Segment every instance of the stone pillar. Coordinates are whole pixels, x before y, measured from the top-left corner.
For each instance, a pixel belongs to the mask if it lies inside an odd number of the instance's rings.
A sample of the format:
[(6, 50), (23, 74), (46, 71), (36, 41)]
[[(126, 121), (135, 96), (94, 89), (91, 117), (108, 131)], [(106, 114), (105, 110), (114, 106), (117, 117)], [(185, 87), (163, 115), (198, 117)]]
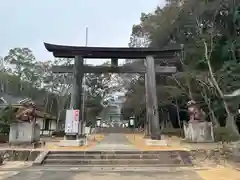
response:
[(155, 67), (155, 62), (153, 56), (147, 56), (146, 59), (146, 81), (147, 81), (146, 86), (146, 91), (148, 100), (147, 107), (147, 114), (149, 114), (149, 117), (151, 129), (151, 139), (160, 140), (161, 138), (159, 122), (158, 104), (157, 99), (156, 86)]

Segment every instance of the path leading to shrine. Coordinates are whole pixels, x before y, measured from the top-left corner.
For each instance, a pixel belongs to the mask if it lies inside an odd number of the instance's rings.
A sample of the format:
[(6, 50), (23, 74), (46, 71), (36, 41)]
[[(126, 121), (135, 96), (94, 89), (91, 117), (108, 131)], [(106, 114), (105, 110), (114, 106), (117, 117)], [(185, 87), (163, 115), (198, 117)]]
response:
[[(143, 179), (148, 180), (155, 180), (159, 179), (164, 180), (170, 179), (175, 180), (209, 180), (216, 179), (229, 180), (227, 179), (235, 180), (239, 180), (240, 172), (234, 169), (226, 167), (218, 167), (202, 169), (197, 170), (192, 167), (187, 168), (175, 167), (161, 167), (155, 171), (154, 169), (145, 167), (136, 167), (133, 171), (129, 166), (124, 170), (114, 170), (110, 165), (110, 168), (103, 169), (99, 169), (90, 168), (87, 164), (85, 169), (83, 171), (85, 164), (80, 164), (77, 166), (70, 167), (68, 166), (44, 166), (22, 167), (17, 168), (14, 166), (13, 168), (9, 167), (0, 166), (0, 180), (24, 180), (28, 179), (37, 180), (75, 180), (82, 179), (86, 180), (90, 179), (107, 180), (122, 180), (120, 179), (129, 180), (139, 180)], [(139, 149), (128, 140), (124, 134), (113, 134), (105, 134), (104, 139), (99, 142), (96, 146), (90, 148), (89, 150), (94, 151), (113, 151), (117, 150), (124, 151), (138, 151)]]
[(97, 144), (96, 145), (96, 146), (88, 150), (97, 151), (135, 151), (140, 150), (134, 146), (134, 145), (130, 143), (124, 134), (111, 133), (104, 135), (104, 139)]
[(85, 172), (73, 170), (67, 169), (69, 170), (64, 170), (60, 168), (55, 170), (43, 170), (39, 169), (37, 170), (25, 169), (2, 171), (0, 168), (0, 180), (25, 180), (29, 179), (34, 180), (77, 180), (81, 179), (88, 180), (123, 180), (121, 179), (128, 180), (160, 180), (158, 179), (165, 180), (169, 179), (174, 180), (211, 180), (215, 179), (228, 180), (239, 180), (240, 172), (229, 168), (213, 168), (211, 169), (198, 171), (190, 170), (175, 171), (167, 170), (161, 172), (157, 172), (135, 171), (137, 172), (122, 171), (118, 172), (96, 171)]
[[(148, 180), (169, 180), (167, 179), (176, 180), (204, 180), (198, 176), (195, 172), (180, 172), (170, 173), (164, 172), (160, 173), (144, 172), (94, 172), (81, 172), (57, 171), (59, 172), (53, 171), (36, 171), (32, 172), (24, 171), (26, 172), (21, 172), (18, 174), (14, 176), (5, 179), (8, 180), (25, 180), (29, 179), (34, 180), (81, 180), (79, 179), (88, 180), (123, 180), (121, 179), (128, 180), (143, 180), (141, 179)], [(0, 175), (0, 179), (2, 180), (1, 177), (1, 173)]]

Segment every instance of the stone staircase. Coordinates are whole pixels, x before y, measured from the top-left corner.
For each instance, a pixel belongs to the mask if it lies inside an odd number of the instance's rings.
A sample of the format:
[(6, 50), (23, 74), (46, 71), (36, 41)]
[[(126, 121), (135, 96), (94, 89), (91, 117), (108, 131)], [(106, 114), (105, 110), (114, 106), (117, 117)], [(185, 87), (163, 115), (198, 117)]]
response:
[(50, 151), (41, 165), (48, 166), (77, 166), (81, 167), (92, 166), (96, 167), (111, 166), (111, 167), (115, 166), (140, 167), (144, 166), (149, 167), (174, 167), (191, 166), (192, 164), (189, 153), (186, 151), (143, 151), (145, 152), (139, 151), (82, 151)]

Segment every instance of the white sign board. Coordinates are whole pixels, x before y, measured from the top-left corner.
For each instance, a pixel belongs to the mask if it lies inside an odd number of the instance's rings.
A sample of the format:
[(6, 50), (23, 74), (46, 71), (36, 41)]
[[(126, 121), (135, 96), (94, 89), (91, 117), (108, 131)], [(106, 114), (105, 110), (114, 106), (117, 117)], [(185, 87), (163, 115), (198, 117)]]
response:
[(66, 113), (65, 129), (65, 133), (68, 134), (78, 134), (79, 128), (79, 117), (80, 111), (78, 110), (67, 110)]

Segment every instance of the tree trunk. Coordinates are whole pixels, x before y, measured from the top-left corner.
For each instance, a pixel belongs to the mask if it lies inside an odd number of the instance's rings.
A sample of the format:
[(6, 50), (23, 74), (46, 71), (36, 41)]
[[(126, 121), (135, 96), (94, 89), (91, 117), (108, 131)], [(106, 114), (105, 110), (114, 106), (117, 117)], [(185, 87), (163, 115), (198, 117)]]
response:
[[(189, 79), (189, 75), (188, 77), (187, 75), (185, 79), (188, 90), (188, 97), (192, 100), (194, 100), (193, 97), (191, 85), (191, 76)], [(184, 72), (188, 71), (187, 67), (184, 62), (185, 55), (184, 52), (184, 45), (182, 45), (181, 56), (180, 60), (183, 68), (183, 71), (186, 71)]]
[(147, 137), (150, 135), (149, 130), (149, 122), (147, 122), (147, 117), (144, 124), (144, 136)]
[(205, 87), (203, 87), (203, 92), (201, 93), (203, 98), (204, 98), (204, 100), (208, 107), (210, 114), (210, 119), (214, 126), (216, 127), (220, 127), (220, 125), (211, 106), (210, 98), (207, 97), (207, 93)]
[(231, 129), (234, 134), (239, 135), (239, 132), (237, 126), (235, 122), (234, 116), (231, 112), (229, 108), (227, 103), (224, 98), (224, 95), (217, 82), (215, 76), (214, 78), (213, 70), (211, 64), (209, 55), (208, 48), (206, 41), (204, 39), (205, 53), (205, 58), (207, 62), (208, 67), (211, 79), (214, 85), (222, 100), (225, 110), (227, 114), (226, 125), (227, 128)]
[(49, 94), (47, 92), (46, 99), (44, 110), (46, 112), (48, 112), (48, 108), (49, 98)]
[(57, 117), (56, 130), (58, 133), (59, 129), (59, 123), (60, 119), (61, 111), (59, 111)]
[(181, 123), (179, 111), (179, 108), (177, 99), (175, 99), (176, 108), (177, 114), (177, 118), (179, 127), (182, 128)]

